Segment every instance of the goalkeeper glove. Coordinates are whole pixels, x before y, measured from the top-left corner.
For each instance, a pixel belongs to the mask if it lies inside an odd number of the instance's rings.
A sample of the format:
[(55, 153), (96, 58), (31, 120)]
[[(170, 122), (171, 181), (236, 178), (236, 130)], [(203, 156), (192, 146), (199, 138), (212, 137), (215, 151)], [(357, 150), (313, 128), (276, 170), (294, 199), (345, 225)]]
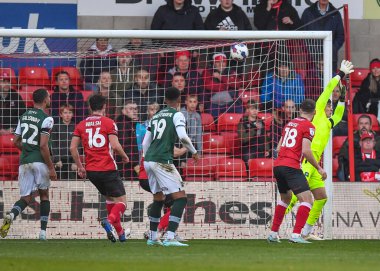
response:
[(353, 65), (350, 61), (344, 60), (342, 60), (340, 68), (340, 72), (341, 71), (346, 75), (350, 74), (350, 73), (354, 72)]
[(345, 102), (346, 92), (346, 86), (342, 84), (341, 80), (339, 83), (340, 96), (339, 101), (341, 102)]

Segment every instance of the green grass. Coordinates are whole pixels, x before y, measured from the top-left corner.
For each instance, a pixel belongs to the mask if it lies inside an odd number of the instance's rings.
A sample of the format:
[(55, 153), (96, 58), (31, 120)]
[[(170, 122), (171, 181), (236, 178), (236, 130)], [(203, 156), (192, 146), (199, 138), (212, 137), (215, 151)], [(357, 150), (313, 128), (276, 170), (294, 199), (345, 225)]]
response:
[(190, 247), (181, 248), (147, 247), (143, 240), (131, 240), (126, 243), (119, 243), (113, 244), (105, 240), (51, 240), (44, 242), (33, 240), (0, 240), (0, 271), (17, 270), (59, 271), (64, 270), (96, 271), (121, 270), (149, 270), (158, 271), (163, 270), (208, 271), (215, 270), (219, 271), (252, 270), (264, 271), (269, 270), (301, 270), (305, 271), (318, 270), (348, 271), (353, 270), (378, 270), (380, 258), (380, 241), (373, 240), (369, 241), (361, 240), (348, 241), (340, 240), (315, 242), (307, 245), (289, 244), (285, 240), (280, 244), (268, 244), (263, 240), (195, 240), (189, 241)]

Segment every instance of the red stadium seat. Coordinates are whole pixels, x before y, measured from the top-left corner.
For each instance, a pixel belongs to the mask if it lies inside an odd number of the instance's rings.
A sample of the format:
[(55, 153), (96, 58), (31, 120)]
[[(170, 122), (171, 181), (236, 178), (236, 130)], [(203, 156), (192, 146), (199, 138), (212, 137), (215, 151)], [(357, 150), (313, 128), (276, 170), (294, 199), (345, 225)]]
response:
[(15, 147), (14, 142), (14, 135), (10, 133), (8, 134), (6, 134), (0, 135), (0, 154), (9, 153), (13, 153), (17, 154), (19, 153), (19, 149)]
[(17, 180), (19, 163), (19, 155), (17, 154), (2, 154), (0, 157), (0, 180)]
[(249, 176), (252, 181), (274, 181), (273, 172), (273, 164), (274, 160), (270, 158), (257, 158), (255, 159), (251, 159), (248, 161), (249, 171)]
[(212, 158), (202, 157), (195, 163), (193, 159), (189, 159), (187, 162), (186, 167), (183, 168), (183, 174), (187, 182), (190, 181), (214, 181), (215, 179), (216, 164), (213, 160)]
[(214, 134), (210, 133), (206, 133), (208, 134), (203, 134), (203, 153), (207, 154), (208, 153), (215, 153), (213, 154), (219, 153), (224, 154), (228, 154), (231, 152), (230, 151), (227, 146), (224, 137), (221, 135)]
[(368, 68), (356, 68), (356, 66), (353, 73), (351, 73), (351, 78), (350, 76), (352, 87), (360, 87), (360, 86), (362, 82), (367, 76), (370, 71)]
[(221, 132), (220, 134), (224, 137), (225, 143), (227, 147), (231, 152), (232, 156), (236, 156), (241, 155), (241, 143), (238, 137), (238, 133), (236, 132)]
[(13, 86), (12, 88), (16, 89), (18, 88), (17, 85), (18, 84), (17, 79), (15, 72), (12, 68), (0, 68), (0, 77), (9, 77), (10, 79), (11, 85)]
[(201, 118), (203, 131), (206, 132), (211, 132), (216, 131), (216, 127), (213, 116), (211, 114), (207, 113), (201, 113)]
[(239, 92), (239, 96), (245, 106), (248, 102), (248, 101), (253, 100), (257, 102), (258, 104), (260, 101), (260, 95), (258, 89), (259, 88), (254, 88), (256, 89), (250, 90), (241, 89)]
[(380, 128), (379, 123), (376, 116), (372, 114), (353, 114), (353, 128), (355, 132), (358, 128), (358, 120), (361, 115), (367, 115), (371, 118), (372, 124), (372, 130), (378, 132), (380, 131)]
[(333, 156), (337, 156), (338, 155), (341, 148), (347, 137), (348, 136), (336, 136), (334, 137), (333, 138), (333, 144), (332, 142), (333, 150)]
[(94, 92), (90, 90), (91, 91), (85, 90), (81, 91), (81, 92), (83, 96), (83, 101), (84, 101), (86, 102), (91, 95), (95, 93)]
[(32, 96), (34, 91), (41, 88), (46, 89), (50, 92), (45, 86), (37, 86), (29, 85), (25, 85), (21, 87), (18, 92), (20, 96), (21, 96), (27, 107), (33, 107), (33, 98)]
[(368, 182), (373, 182), (377, 183), (380, 181), (376, 180), (380, 177), (378, 177), (379, 173), (377, 172), (361, 172), (360, 175), (361, 180), (357, 180), (357, 181)]
[(56, 84), (56, 74), (61, 71), (65, 71), (69, 74), (70, 80), (70, 85), (74, 86), (77, 90), (82, 90), (83, 88), (83, 81), (80, 72), (76, 67), (68, 66), (58, 66), (60, 67), (56, 67), (52, 68), (51, 77), (51, 84), (52, 86)]
[(221, 115), (220, 115), (218, 119), (218, 130), (219, 132), (226, 131), (230, 131), (237, 132), (237, 128), (241, 118), (242, 118), (243, 114), (235, 113), (226, 113)]
[(217, 160), (216, 171), (216, 180), (219, 181), (234, 181), (238, 182), (247, 181), (247, 173), (246, 166), (243, 160), (236, 158), (220, 158)]
[(19, 69), (19, 86), (24, 85), (43, 86), (50, 86), (50, 80), (47, 69), (43, 67), (24, 67)]

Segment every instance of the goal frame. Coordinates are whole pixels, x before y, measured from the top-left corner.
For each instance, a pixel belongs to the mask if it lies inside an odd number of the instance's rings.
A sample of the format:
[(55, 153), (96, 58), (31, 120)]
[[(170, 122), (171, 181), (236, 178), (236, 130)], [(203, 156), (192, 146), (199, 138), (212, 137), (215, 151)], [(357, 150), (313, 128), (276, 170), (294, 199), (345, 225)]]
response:
[[(113, 39), (124, 38), (159, 39), (177, 39), (189, 40), (193, 39), (208, 40), (224, 40), (229, 39), (233, 40), (274, 39), (278, 40), (285, 39), (318, 39), (323, 40), (323, 61), (324, 65), (323, 86), (326, 86), (332, 76), (332, 31), (199, 31), (149, 30), (92, 30), (82, 29), (78, 30), (58, 29), (0, 29), (0, 37), (33, 38), (98, 38), (100, 37)], [(332, 209), (333, 201), (332, 197), (333, 193), (332, 176), (332, 135), (330, 135), (330, 139), (326, 147), (323, 158), (324, 169), (328, 172), (328, 178), (325, 180), (327, 193), (329, 199), (324, 210), (324, 239), (332, 239)]]

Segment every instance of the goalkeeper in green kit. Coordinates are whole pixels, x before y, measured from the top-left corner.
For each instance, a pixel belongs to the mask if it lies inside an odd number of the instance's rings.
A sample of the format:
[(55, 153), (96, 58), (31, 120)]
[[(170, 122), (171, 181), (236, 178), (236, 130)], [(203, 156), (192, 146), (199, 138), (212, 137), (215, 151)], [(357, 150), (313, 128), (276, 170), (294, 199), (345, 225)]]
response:
[[(312, 123), (315, 127), (315, 135), (312, 141), (311, 149), (317, 162), (319, 162), (330, 137), (330, 133), (333, 127), (337, 125), (341, 120), (343, 116), (345, 108), (345, 100), (346, 90), (340, 81), (344, 76), (353, 72), (353, 66), (351, 62), (343, 60), (338, 74), (332, 78), (316, 102), (316, 113), (313, 119)], [(301, 233), (305, 240), (322, 240), (322, 239), (311, 234), (314, 225), (318, 219), (327, 200), (325, 184), (321, 176), (315, 168), (305, 159), (302, 161), (302, 169), (308, 182), (314, 198), (314, 202), (307, 221)], [(329, 99), (334, 89), (339, 84), (341, 94), (340, 99), (334, 113), (333, 113), (331, 100)], [(288, 214), (297, 201), (297, 198), (294, 194), (287, 210)]]

